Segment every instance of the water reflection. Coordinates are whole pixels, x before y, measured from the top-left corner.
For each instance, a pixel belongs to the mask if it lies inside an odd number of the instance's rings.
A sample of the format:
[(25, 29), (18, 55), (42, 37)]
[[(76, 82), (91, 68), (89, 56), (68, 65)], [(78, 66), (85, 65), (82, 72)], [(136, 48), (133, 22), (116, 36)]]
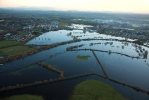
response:
[[(71, 40), (74, 38), (72, 37), (77, 37), (79, 39), (91, 38), (102, 39), (114, 39), (125, 40), (125, 38), (112, 36), (108, 35), (105, 35), (94, 32), (92, 33), (88, 32), (87, 31), (84, 35), (83, 30), (71, 30), (73, 31), (67, 30), (61, 30), (57, 31), (53, 31), (45, 33), (28, 42), (27, 45), (29, 44), (40, 45), (45, 45), (54, 43), (59, 42)], [(134, 40), (128, 39), (129, 41), (133, 41)]]

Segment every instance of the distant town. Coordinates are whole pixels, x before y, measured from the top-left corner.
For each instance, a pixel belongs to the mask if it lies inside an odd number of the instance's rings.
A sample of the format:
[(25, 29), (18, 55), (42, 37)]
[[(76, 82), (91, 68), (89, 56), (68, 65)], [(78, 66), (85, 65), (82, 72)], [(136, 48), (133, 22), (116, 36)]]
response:
[[(52, 12), (48, 13), (46, 12), (42, 12), (43, 14), (44, 15), (38, 14), (38, 11), (32, 12), (27, 12), (23, 13), (18, 11), (6, 11), (2, 9), (0, 9), (1, 10), (0, 19), (0, 39), (3, 40), (9, 40), (24, 41), (34, 36), (35, 35), (41, 34), (45, 32), (58, 30), (62, 29), (71, 30), (75, 29), (73, 28), (67, 27), (72, 24), (78, 24), (91, 25), (94, 27), (84, 27), (84, 31), (89, 30), (87, 31), (94, 32), (92, 31), (97, 32), (101, 34), (105, 34), (129, 38), (142, 40), (143, 41), (148, 42), (149, 36), (149, 30), (148, 25), (149, 27), (149, 21), (144, 18), (148, 15), (142, 16), (144, 15), (136, 15), (135, 21), (132, 15), (128, 15), (132, 19), (127, 19), (126, 15), (120, 14), (120, 15), (119, 19), (118, 16), (116, 19), (117, 14), (113, 14), (115, 17), (109, 17), (112, 16), (113, 15), (108, 14), (109, 18), (111, 19), (106, 19), (101, 16), (101, 19), (96, 16), (101, 15), (99, 14), (95, 13), (91, 13), (95, 16), (90, 17), (90, 13), (85, 12), (83, 17), (80, 12), (70, 12), (72, 16), (68, 14), (68, 12)], [(139, 17), (145, 17), (142, 19), (140, 21)], [(77, 13), (78, 16), (76, 16), (76, 13)], [(74, 17), (73, 15), (74, 13), (75, 15)]]

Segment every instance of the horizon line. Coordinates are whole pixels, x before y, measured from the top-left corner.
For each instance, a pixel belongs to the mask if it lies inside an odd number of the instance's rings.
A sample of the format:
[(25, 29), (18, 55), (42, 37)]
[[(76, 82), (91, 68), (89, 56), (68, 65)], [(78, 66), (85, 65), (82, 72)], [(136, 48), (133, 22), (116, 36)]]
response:
[[(99, 11), (85, 10), (77, 10), (73, 9), (67, 10), (62, 10), (55, 8), (49, 7), (45, 7), (31, 6), (19, 6), (17, 7), (0, 7), (2, 9), (16, 10), (17, 11), (18, 10), (19, 11), (23, 10), (21, 11), (25, 10), (23, 11), (69, 11), (84, 12), (94, 12), (98, 13), (96, 12), (103, 13), (113, 13), (128, 14), (142, 14), (149, 15), (149, 12), (144, 13), (146, 12), (134, 12), (120, 11)], [(41, 9), (41, 10), (37, 8), (50, 8), (48, 9)], [(18, 9), (18, 8), (22, 8), (23, 9)]]

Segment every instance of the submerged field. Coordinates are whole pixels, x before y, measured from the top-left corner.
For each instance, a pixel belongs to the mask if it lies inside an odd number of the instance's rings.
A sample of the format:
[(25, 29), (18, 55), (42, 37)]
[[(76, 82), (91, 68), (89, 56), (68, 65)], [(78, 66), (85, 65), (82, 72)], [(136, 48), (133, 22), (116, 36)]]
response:
[[(73, 92), (75, 86), (83, 81), (90, 79), (94, 79), (110, 85), (113, 87), (111, 92), (114, 88), (119, 94), (115, 95), (120, 97), (120, 93), (123, 97), (132, 100), (149, 100), (149, 95), (145, 92), (140, 92), (141, 89), (148, 91), (149, 89), (149, 82), (148, 78), (149, 66), (148, 52), (149, 48), (145, 46), (136, 44), (130, 41), (135, 41), (128, 38), (128, 41), (125, 41), (125, 38), (111, 36), (109, 35), (104, 35), (94, 32), (90, 33), (90, 32), (83, 33), (83, 30), (74, 30), (70, 31), (64, 30), (59, 30), (45, 33), (28, 42), (27, 45), (30, 45), (39, 47), (43, 45), (45, 46), (56, 43), (66, 42), (62, 45), (57, 45), (54, 47), (47, 49), (41, 51), (26, 57), (10, 62), (6, 63), (0, 67), (0, 79), (2, 80), (0, 83), (0, 90), (5, 92), (1, 92), (1, 97), (5, 97), (13, 95), (22, 94), (32, 94), (39, 95), (43, 96), (45, 100), (56, 99), (67, 100)], [(27, 46), (17, 46), (14, 48), (10, 47), (9, 49), (1, 49), (2, 54), (12, 55), (25, 52), (29, 50), (33, 50), (35, 48), (30, 48)], [(95, 97), (99, 97), (99, 91), (95, 90), (93, 94), (97, 94), (98, 96), (92, 95)], [(86, 89), (92, 89), (99, 82), (92, 82), (96, 84)], [(135, 87), (139, 87), (139, 91), (135, 91)], [(103, 94), (106, 95), (110, 95), (111, 93), (106, 94), (106, 89)], [(83, 83), (83, 85), (88, 87), (89, 84)], [(71, 40), (78, 40), (72, 42)], [(83, 89), (79, 90), (83, 92)], [(116, 98), (114, 95), (112, 98)], [(90, 92), (88, 93), (92, 96)], [(11, 50), (11, 52), (7, 51)]]

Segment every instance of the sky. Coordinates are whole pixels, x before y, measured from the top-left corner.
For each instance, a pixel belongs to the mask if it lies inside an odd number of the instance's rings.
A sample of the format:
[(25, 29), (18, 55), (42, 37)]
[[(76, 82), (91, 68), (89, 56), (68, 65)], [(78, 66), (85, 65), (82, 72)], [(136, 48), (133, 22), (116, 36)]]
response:
[(0, 0), (0, 6), (1, 8), (12, 7), (48, 7), (52, 8), (56, 10), (71, 10), (88, 11), (103, 11), (120, 12), (125, 12), (142, 13), (149, 13), (149, 0)]

